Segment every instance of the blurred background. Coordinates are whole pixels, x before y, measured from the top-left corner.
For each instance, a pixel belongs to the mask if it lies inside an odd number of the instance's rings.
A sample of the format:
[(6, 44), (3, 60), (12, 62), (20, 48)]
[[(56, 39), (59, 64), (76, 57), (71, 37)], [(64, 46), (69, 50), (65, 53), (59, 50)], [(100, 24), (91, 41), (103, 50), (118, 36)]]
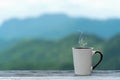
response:
[[(120, 0), (0, 0), (0, 69), (3, 70), (58, 70), (73, 70), (72, 50), (71, 48), (75, 46), (79, 46), (78, 41), (79, 43), (79, 37), (81, 32), (84, 33), (85, 39), (84, 37), (84, 41), (89, 45), (86, 46), (90, 47), (94, 47), (95, 50), (100, 50), (104, 53), (104, 58), (102, 62), (97, 69), (101, 69), (105, 70), (110, 69), (115, 70), (120, 69), (120, 8)], [(98, 58), (97, 54), (93, 60), (94, 64), (95, 64), (99, 57)]]

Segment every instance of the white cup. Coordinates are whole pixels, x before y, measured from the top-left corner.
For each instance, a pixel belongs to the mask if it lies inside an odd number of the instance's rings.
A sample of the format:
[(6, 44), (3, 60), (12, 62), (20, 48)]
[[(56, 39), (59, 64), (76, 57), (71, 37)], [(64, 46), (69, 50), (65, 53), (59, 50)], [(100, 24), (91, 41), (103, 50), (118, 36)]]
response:
[[(98, 66), (101, 61), (102, 61), (103, 57), (102, 53), (99, 51), (93, 51), (93, 48), (82, 48), (78, 47), (80, 48), (72, 48), (73, 52), (73, 56), (74, 68), (75, 75), (90, 75), (93, 69), (94, 69)], [(96, 53), (100, 54), (100, 59), (96, 65), (92, 67), (92, 58), (94, 54), (98, 54)]]

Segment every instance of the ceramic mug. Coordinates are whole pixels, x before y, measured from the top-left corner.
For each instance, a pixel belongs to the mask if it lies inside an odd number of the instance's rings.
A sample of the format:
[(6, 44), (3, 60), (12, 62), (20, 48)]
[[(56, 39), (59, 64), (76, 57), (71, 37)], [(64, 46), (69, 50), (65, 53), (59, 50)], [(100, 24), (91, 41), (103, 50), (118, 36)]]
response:
[[(103, 54), (99, 51), (94, 51), (93, 48), (72, 48), (73, 53), (73, 57), (74, 69), (75, 75), (90, 75), (93, 69), (95, 69), (99, 64), (102, 60), (103, 58)], [(100, 59), (96, 65), (92, 67), (92, 58), (94, 54), (99, 54), (100, 55)]]

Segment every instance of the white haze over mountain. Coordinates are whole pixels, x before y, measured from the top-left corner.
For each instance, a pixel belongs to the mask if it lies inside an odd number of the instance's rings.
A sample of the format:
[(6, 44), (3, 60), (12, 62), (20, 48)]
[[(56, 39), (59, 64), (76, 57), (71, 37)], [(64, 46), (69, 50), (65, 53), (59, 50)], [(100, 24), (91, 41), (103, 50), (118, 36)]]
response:
[(101, 19), (116, 18), (120, 18), (120, 0), (0, 0), (0, 23), (2, 23), (6, 20), (10, 19), (11, 18), (20, 18), (24, 19), (22, 18), (36, 17), (44, 14), (48, 14), (59, 13), (66, 14), (73, 17), (84, 17), (96, 19)]

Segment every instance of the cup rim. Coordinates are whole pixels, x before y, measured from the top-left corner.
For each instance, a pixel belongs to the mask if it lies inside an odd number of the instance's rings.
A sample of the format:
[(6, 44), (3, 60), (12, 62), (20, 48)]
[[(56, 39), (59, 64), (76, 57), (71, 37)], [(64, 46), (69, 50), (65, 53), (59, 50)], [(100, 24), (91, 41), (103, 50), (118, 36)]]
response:
[(72, 47), (72, 49), (94, 49), (91, 47)]

